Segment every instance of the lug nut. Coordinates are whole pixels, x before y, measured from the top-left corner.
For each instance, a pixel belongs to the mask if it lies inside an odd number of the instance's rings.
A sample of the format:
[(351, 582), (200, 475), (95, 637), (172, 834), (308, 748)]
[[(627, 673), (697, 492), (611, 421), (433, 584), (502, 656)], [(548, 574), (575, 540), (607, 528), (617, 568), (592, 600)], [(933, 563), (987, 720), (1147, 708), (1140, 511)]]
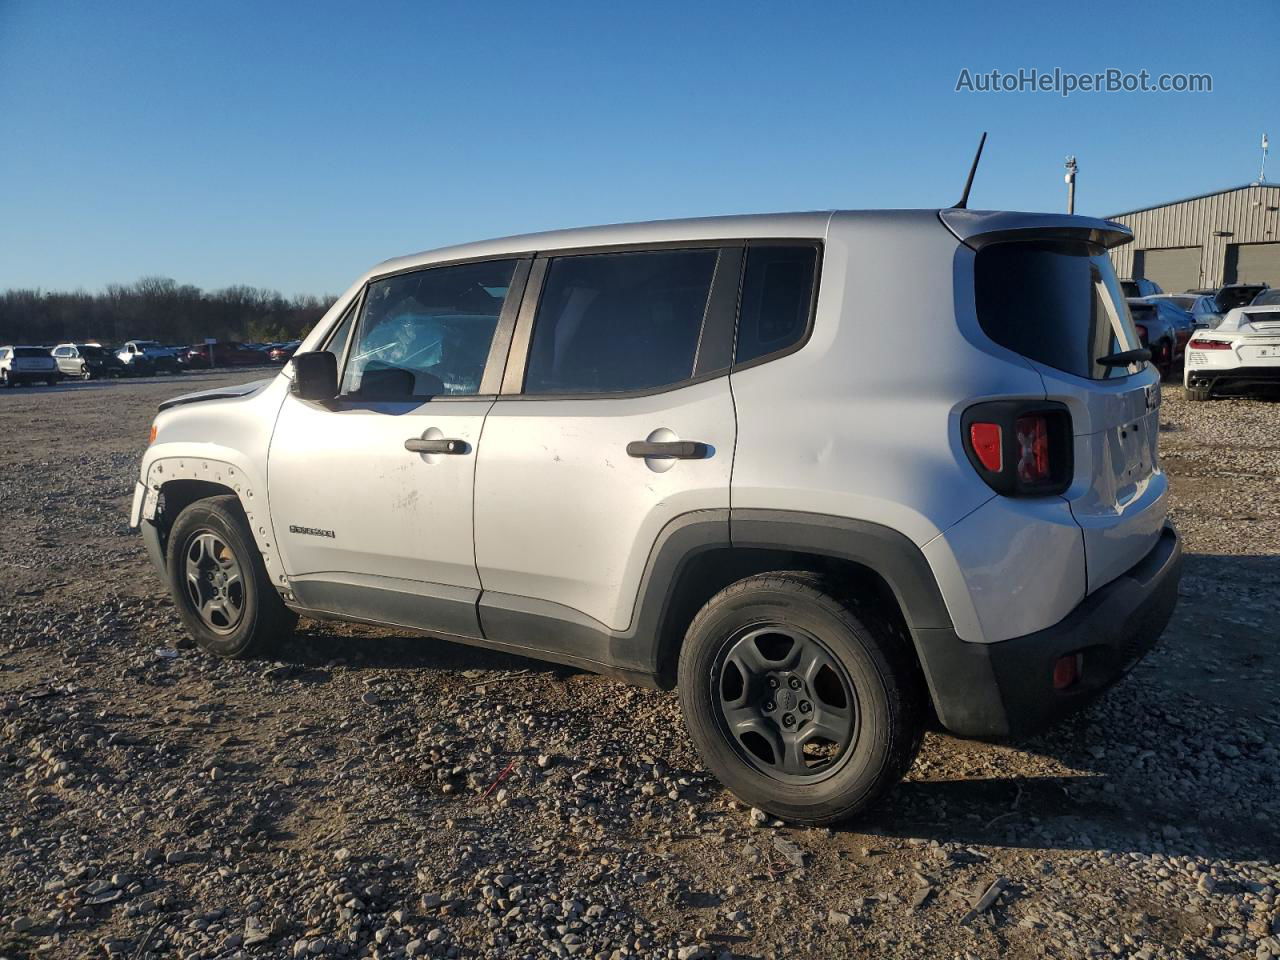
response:
[(812, 709), (812, 704), (808, 701), (802, 701), (799, 705), (799, 709), (801, 713), (808, 714)]
[(792, 714), (788, 713), (783, 715), (782, 719), (783, 725), (789, 727), (795, 725), (795, 718)]
[(776, 707), (775, 703), (771, 701), (767, 701), (763, 707), (764, 711), (769, 712), (773, 711)]
[(799, 678), (792, 676), (794, 677), (789, 678), (788, 683), (791, 689), (798, 689), (802, 686)]
[(767, 681), (768, 686), (772, 689), (776, 689), (779, 685), (779, 680), (775, 677), (769, 677)]

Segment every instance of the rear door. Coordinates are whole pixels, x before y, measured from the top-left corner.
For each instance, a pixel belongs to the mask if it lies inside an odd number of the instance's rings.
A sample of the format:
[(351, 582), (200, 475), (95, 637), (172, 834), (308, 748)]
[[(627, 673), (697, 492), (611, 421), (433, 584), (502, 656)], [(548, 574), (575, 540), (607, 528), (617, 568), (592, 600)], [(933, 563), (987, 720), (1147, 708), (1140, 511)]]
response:
[(1046, 240), (995, 243), (981, 247), (974, 263), (979, 320), (988, 336), (1031, 360), (1044, 381), (1047, 399), (1063, 402), (1071, 413), (1074, 437), (1074, 480), (1064, 495), (1083, 532), (1089, 593), (1114, 579), (1147, 555), (1159, 537), (1167, 511), (1168, 482), (1157, 460), (1160, 390), (1160, 374), (1150, 362), (1111, 367), (1097, 362), (1102, 357), (1140, 347), (1123, 293), (1104, 249), (1078, 241)]
[[(578, 625), (590, 636), (629, 628), (644, 566), (662, 529), (675, 518), (696, 511), (721, 511), (727, 541), (730, 474), (736, 430), (728, 373), (742, 249), (711, 246), (684, 247), (543, 257), (536, 261), (516, 333), (503, 391), (486, 419), (476, 475), (476, 558), (483, 589), (479, 612), (486, 638), (500, 642), (529, 643), (531, 621)], [(590, 659), (591, 650), (574, 648), (576, 630), (546, 630), (545, 642)]]

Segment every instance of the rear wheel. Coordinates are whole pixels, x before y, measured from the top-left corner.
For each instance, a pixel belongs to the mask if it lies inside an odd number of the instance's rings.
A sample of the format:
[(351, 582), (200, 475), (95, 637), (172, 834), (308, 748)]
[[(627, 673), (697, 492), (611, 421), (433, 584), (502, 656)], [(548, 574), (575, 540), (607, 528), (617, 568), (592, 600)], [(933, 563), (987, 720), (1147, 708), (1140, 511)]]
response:
[(170, 590), (181, 619), (195, 642), (208, 652), (220, 657), (239, 658), (262, 649), (271, 641), (292, 630), (297, 618), (275, 592), (239, 504), (235, 496), (219, 496), (198, 501), (185, 508), (177, 517), (169, 533), (166, 561)]
[(749, 577), (721, 591), (700, 611), (687, 632), (679, 663), (679, 692), (686, 725), (708, 768), (741, 800), (791, 822), (819, 825), (844, 819), (871, 805), (904, 776), (917, 753), (924, 729), (925, 701), (922, 679), (901, 637), (877, 617), (837, 600), (830, 585), (816, 574), (780, 572)]

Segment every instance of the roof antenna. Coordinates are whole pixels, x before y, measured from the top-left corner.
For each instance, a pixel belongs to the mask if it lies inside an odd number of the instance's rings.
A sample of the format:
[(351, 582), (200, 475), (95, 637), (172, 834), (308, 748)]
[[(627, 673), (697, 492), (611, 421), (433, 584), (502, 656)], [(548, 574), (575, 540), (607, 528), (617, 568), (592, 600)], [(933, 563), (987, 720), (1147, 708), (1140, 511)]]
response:
[(954, 205), (952, 209), (967, 209), (967, 205), (972, 184), (982, 153), (987, 135), (988, 134), (984, 131), (981, 136), (979, 144), (964, 187), (963, 193), (959, 201)]

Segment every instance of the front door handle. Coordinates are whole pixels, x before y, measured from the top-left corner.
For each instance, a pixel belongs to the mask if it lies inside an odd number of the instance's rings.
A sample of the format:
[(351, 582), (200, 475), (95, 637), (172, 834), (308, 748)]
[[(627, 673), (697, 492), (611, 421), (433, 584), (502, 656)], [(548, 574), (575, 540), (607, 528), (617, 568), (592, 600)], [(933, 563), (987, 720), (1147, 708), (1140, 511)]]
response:
[(459, 439), (432, 439), (410, 438), (404, 441), (405, 450), (421, 454), (439, 454), (462, 455), (470, 452), (470, 447), (467, 442)]
[(709, 445), (695, 441), (633, 441), (627, 444), (626, 451), (629, 456), (639, 458), (655, 457), (681, 459), (702, 459), (708, 455)]

